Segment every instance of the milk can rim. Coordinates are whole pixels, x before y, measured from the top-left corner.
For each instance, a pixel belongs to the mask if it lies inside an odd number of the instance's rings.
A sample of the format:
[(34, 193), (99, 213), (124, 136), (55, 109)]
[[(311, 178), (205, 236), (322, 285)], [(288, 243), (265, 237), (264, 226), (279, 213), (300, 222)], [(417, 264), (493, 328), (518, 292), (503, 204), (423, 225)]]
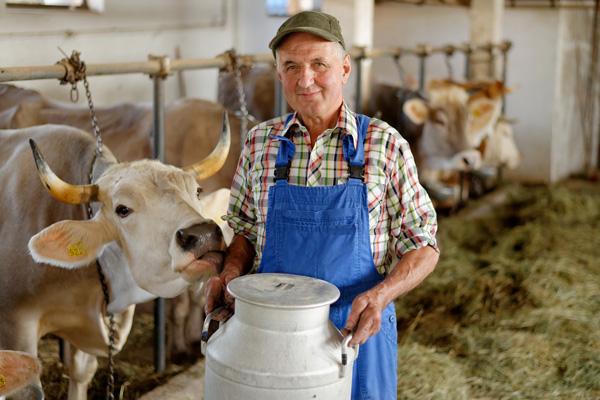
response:
[[(326, 306), (335, 302), (341, 296), (338, 288), (330, 283), (319, 279), (298, 275), (275, 273), (261, 273), (241, 276), (231, 281), (227, 287), (227, 291), (236, 299), (249, 304), (276, 309), (308, 309)], [(290, 287), (283, 286), (269, 292), (269, 281), (274, 283), (278, 281), (282, 283), (296, 283), (298, 286)], [(263, 287), (268, 291), (262, 291), (255, 286)]]

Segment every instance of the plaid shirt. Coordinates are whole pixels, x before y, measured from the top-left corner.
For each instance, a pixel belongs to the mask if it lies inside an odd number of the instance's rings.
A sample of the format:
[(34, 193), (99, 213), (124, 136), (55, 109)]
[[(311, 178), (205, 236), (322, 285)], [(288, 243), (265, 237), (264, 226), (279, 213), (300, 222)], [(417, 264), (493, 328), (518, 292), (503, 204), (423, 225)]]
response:
[[(290, 128), (296, 151), (290, 167), (289, 184), (307, 186), (329, 186), (345, 183), (348, 178), (348, 166), (342, 151), (343, 135), (349, 134), (353, 137), (356, 149), (357, 133), (355, 114), (343, 103), (335, 128), (329, 129), (319, 135), (311, 149), (309, 133), (295, 113), (286, 125), (286, 116), (269, 120), (254, 127), (248, 133), (233, 180), (228, 213), (225, 218), (236, 234), (242, 234), (252, 242), (256, 250), (255, 269), (259, 266), (265, 243), (269, 187), (274, 184), (275, 163), (280, 141), (270, 138), (270, 135), (285, 135)], [(372, 255), (379, 272), (385, 274), (389, 272), (394, 255), (400, 257), (406, 252), (428, 245), (438, 249), (435, 237), (437, 227), (436, 214), (429, 197), (418, 181), (416, 166), (407, 141), (393, 128), (385, 122), (372, 118), (369, 126), (365, 143), (365, 182), (368, 188), (369, 225)]]

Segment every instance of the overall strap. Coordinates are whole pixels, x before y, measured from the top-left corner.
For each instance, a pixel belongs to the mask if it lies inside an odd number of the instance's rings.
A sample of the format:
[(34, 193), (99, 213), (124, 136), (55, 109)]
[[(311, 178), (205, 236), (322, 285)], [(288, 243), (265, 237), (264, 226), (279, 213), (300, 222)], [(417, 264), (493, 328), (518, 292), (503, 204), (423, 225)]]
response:
[(356, 114), (357, 132), (358, 136), (357, 147), (355, 150), (352, 135), (346, 135), (343, 139), (343, 154), (348, 163), (349, 173), (350, 178), (355, 179), (364, 180), (364, 146), (370, 121), (368, 116), (360, 114)]
[[(271, 138), (281, 141), (280, 148), (277, 155), (275, 167), (275, 181), (282, 180), (288, 181), (291, 162), (295, 153), (295, 145), (289, 136), (289, 128), (285, 136), (271, 135)], [(294, 113), (290, 113), (286, 118), (284, 126), (290, 122), (294, 115)]]

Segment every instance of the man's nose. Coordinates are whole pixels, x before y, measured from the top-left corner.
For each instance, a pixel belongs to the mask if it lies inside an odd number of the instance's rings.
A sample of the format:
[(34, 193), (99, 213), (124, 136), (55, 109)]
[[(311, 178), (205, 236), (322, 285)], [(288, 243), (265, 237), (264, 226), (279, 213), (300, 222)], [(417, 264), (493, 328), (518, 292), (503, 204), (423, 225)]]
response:
[(300, 76), (298, 82), (298, 86), (302, 88), (307, 88), (313, 85), (314, 83), (314, 79), (315, 75), (313, 71), (309, 68), (305, 68), (301, 70)]

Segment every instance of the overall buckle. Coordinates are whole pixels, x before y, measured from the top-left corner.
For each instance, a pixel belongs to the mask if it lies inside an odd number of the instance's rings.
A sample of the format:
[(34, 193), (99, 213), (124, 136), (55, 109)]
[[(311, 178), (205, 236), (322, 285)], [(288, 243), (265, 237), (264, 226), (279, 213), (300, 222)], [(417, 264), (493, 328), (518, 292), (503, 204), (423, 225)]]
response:
[(360, 166), (354, 166), (349, 164), (348, 170), (349, 172), (349, 177), (352, 178), (359, 179), (363, 181), (364, 181), (364, 165)]

